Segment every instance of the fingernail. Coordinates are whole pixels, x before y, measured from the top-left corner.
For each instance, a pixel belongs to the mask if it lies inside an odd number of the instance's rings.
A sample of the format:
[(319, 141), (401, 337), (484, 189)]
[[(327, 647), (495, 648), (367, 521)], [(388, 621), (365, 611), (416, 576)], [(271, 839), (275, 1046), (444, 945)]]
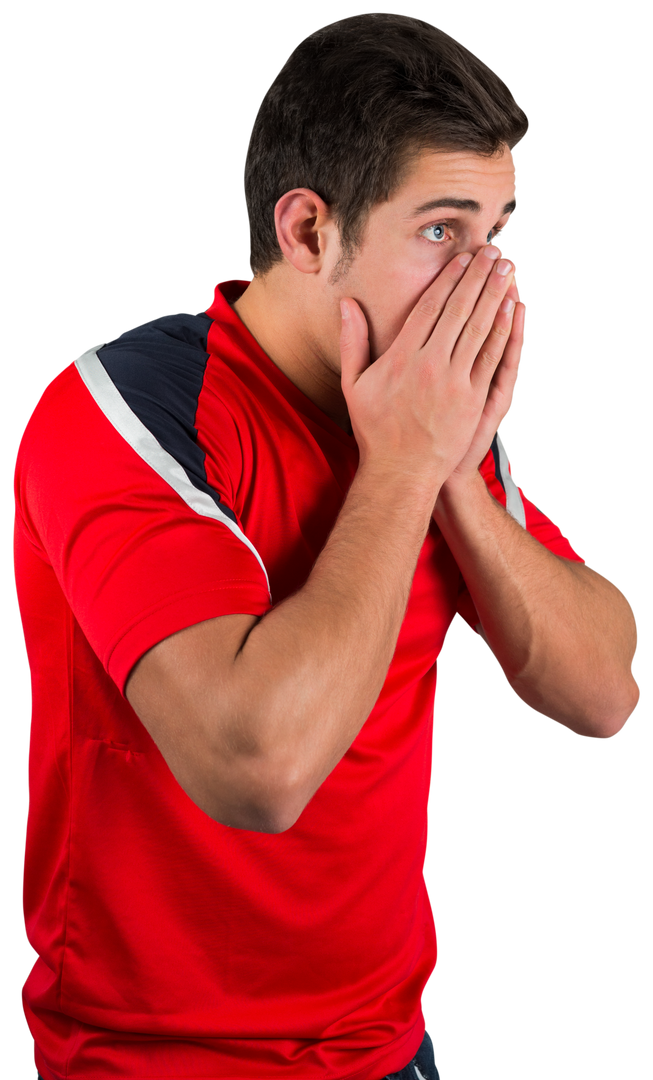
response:
[(500, 251), (495, 245), (489, 245), (485, 247), (484, 253), (489, 259), (493, 260), (497, 259), (500, 255)]
[(500, 306), (500, 311), (508, 315), (513, 309), (516, 303), (510, 297), (505, 297)]
[(349, 309), (347, 304), (345, 300), (341, 300), (340, 303), (341, 315), (343, 319), (349, 318)]
[(496, 268), (496, 272), (500, 275), (507, 276), (513, 268), (512, 263), (508, 260), (502, 259), (497, 263)]
[(472, 261), (473, 255), (469, 253), (464, 253), (459, 256), (459, 262), (463, 267), (467, 267), (470, 263)]

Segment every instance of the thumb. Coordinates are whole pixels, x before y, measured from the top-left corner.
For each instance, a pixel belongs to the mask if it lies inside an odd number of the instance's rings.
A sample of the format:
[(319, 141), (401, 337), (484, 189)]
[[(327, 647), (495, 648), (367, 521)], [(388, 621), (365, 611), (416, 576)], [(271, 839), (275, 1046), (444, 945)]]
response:
[(340, 341), (341, 363), (341, 384), (345, 394), (352, 388), (369, 365), (369, 351), (368, 328), (365, 317), (358, 303), (351, 298), (344, 298), (340, 300), (341, 312), (341, 326)]

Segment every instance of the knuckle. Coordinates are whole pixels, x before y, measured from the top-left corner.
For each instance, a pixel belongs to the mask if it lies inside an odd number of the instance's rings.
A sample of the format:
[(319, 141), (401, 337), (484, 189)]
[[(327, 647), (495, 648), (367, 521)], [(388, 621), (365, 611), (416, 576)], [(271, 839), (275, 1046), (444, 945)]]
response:
[(486, 300), (489, 300), (498, 305), (504, 297), (506, 290), (504, 280), (494, 282), (490, 280), (487, 285), (484, 292), (484, 296)]
[(469, 321), (465, 327), (465, 333), (471, 340), (476, 341), (485, 338), (487, 331), (483, 326), (475, 322)]
[(484, 269), (480, 264), (474, 261), (470, 266), (468, 272), (470, 276), (478, 281), (485, 282), (488, 278), (489, 274), (491, 270)]
[(466, 318), (468, 313), (466, 305), (461, 301), (451, 300), (447, 305), (445, 311), (448, 317), (455, 320), (458, 320)]
[(420, 303), (417, 310), (419, 314), (431, 318), (438, 317), (442, 310), (442, 304), (436, 297), (425, 297)]
[(492, 328), (494, 335), (501, 338), (506, 337), (510, 334), (511, 326), (501, 323)]
[(409, 354), (402, 350), (393, 350), (391, 357), (389, 354), (390, 363), (393, 370), (398, 373), (402, 372), (409, 360)]
[(497, 354), (488, 349), (485, 349), (480, 352), (478, 359), (483, 366), (489, 368), (496, 367), (500, 358)]

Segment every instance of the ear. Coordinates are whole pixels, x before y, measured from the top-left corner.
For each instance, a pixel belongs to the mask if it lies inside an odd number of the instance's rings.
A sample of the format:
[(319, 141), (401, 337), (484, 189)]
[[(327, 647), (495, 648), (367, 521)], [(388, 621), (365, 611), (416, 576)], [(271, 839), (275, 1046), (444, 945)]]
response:
[(285, 257), (299, 271), (305, 273), (314, 273), (320, 270), (323, 262), (327, 244), (336, 229), (329, 207), (315, 192), (305, 188), (298, 188), (285, 193), (278, 201), (275, 207), (275, 223), (278, 242)]

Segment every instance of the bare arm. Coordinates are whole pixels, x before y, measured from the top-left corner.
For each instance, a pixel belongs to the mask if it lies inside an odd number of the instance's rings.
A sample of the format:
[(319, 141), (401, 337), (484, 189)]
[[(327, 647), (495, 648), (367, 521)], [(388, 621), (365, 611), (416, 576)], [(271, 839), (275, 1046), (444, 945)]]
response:
[(636, 642), (635, 622), (626, 599), (611, 583), (587, 567), (552, 554), (513, 520), (489, 493), (478, 471), (465, 478), (447, 482), (442, 489), (433, 515), (459, 565), (477, 609), (484, 634), (513, 688), (526, 703), (582, 735), (609, 737), (622, 727), (638, 701), (638, 689), (630, 670)]
[[(157, 742), (182, 787), (211, 816), (225, 824), (262, 831), (279, 831), (291, 825), (352, 743), (378, 697), (394, 651), (421, 545), (427, 532), (436, 492), (432, 485), (421, 488), (361, 468), (355, 478), (338, 521), (305, 586), (262, 618), (234, 615), (202, 623), (161, 642), (135, 667), (126, 694)], [(188, 737), (194, 733), (195, 753), (189, 754)]]
[[(363, 469), (357, 472), (337, 522), (303, 589), (273, 609), (250, 633), (244, 648), (235, 659), (234, 674), (248, 700), (258, 703), (259, 711), (254, 726), (258, 734), (257, 749), (280, 786), (289, 824), (293, 823), (351, 745), (377, 701), (391, 663), (407, 607), (410, 588), (437, 494), (437, 488), (419, 486), (404, 478), (395, 481), (386, 473)], [(247, 750), (248, 733), (244, 733), (243, 750)]]

